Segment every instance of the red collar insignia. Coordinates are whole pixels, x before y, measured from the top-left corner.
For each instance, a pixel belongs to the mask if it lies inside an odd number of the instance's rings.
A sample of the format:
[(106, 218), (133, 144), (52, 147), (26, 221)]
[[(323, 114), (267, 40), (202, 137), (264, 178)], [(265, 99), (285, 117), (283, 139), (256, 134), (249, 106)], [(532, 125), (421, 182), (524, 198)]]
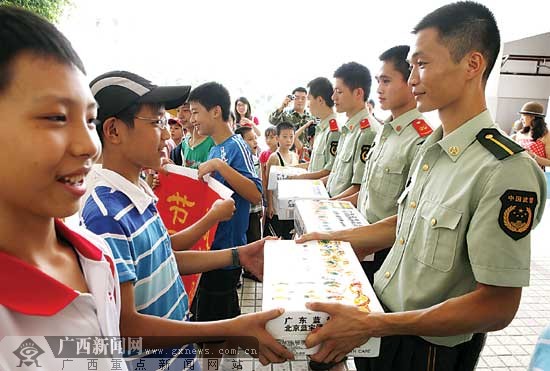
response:
[(422, 119), (415, 119), (412, 123), (412, 125), (419, 135), (420, 137), (424, 137), (430, 135), (433, 131), (431, 127)]

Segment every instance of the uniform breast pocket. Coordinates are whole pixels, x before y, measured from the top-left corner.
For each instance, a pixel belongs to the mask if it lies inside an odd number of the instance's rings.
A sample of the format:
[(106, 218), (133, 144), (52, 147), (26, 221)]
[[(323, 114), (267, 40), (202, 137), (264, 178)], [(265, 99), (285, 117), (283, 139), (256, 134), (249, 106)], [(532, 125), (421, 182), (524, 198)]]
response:
[(459, 233), (459, 224), (462, 217), (462, 213), (456, 210), (429, 201), (425, 201), (420, 207), (419, 214), (414, 227), (413, 248), (415, 258), (422, 263), (435, 269), (440, 271), (447, 272), (451, 270), (454, 264), (457, 248)]
[[(326, 146), (318, 145), (314, 150), (313, 152), (316, 157), (316, 158), (320, 159), (325, 160), (327, 156), (325, 155), (327, 150)], [(336, 146), (334, 149), (334, 154), (336, 154)]]
[(354, 145), (353, 141), (349, 141), (341, 150), (345, 152), (342, 155), (342, 160), (344, 163), (348, 163), (352, 160), (354, 152)]
[(376, 163), (374, 173), (373, 171), (371, 182), (372, 182), (371, 189), (372, 189), (379, 194), (384, 196), (393, 198), (399, 195), (403, 189), (405, 180), (403, 174), (406, 165), (403, 163), (388, 163), (384, 164)]

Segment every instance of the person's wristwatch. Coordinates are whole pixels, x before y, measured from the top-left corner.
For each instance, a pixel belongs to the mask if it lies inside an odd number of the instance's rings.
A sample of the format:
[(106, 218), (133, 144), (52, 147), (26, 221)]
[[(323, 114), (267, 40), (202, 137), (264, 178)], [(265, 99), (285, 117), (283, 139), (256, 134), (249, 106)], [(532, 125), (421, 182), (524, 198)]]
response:
[(232, 266), (235, 266), (240, 267), (241, 265), (239, 255), (237, 248), (232, 248), (231, 250), (232, 262)]

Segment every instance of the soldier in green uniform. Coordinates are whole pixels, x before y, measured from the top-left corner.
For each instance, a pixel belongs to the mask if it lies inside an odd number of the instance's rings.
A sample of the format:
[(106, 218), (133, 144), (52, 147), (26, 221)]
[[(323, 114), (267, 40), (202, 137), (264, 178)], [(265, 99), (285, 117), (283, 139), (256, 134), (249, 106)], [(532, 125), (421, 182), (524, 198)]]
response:
[[(302, 87), (297, 87), (292, 92), (292, 94), (285, 97), (280, 107), (271, 113), (269, 117), (269, 122), (275, 126), (283, 122), (289, 122), (293, 124), (297, 130), (310, 121), (315, 120), (306, 109), (307, 90)], [(309, 160), (309, 144), (305, 131), (295, 140), (299, 154), (304, 153), (300, 158)], [(287, 108), (292, 101), (293, 103), (293, 109), (288, 112)]]
[[(385, 51), (379, 58), (383, 63), (376, 79), (378, 83), (377, 93), (382, 109), (391, 111), (391, 117), (385, 120), (383, 127), (376, 137), (373, 148), (368, 154), (366, 167), (359, 192), (344, 199), (352, 202), (366, 218), (368, 222), (372, 224), (397, 213), (397, 199), (404, 189), (412, 161), (421, 145), (432, 130), (416, 107), (416, 103), (411, 89), (407, 84), (410, 72), (407, 56), (410, 48), (406, 46), (396, 46)], [(371, 283), (376, 272), (384, 260), (389, 250), (385, 249), (368, 258), (362, 265)], [(330, 235), (326, 238), (331, 239)]]
[(473, 370), (483, 345), (481, 333), (500, 330), (511, 322), (519, 306), (522, 288), (529, 284), (530, 262), (530, 231), (542, 218), (546, 197), (546, 186), (543, 173), (522, 148), (498, 130), (486, 108), (485, 85), (500, 50), (500, 36), (493, 14), (485, 6), (471, 2), (460, 2), (446, 5), (427, 15), (415, 28), (416, 42), (409, 81), (421, 113), (437, 109), (442, 123), (426, 140), (412, 163), (411, 175), (399, 200), (398, 214), (345, 236), (361, 256), (393, 244), (390, 253), (375, 276), (374, 289), (388, 313), (366, 313), (352, 306), (317, 303), (307, 304), (309, 309), (328, 313), (331, 319), (318, 331), (308, 336), (306, 346), (324, 343), (312, 359), (327, 362), (341, 360), (350, 350), (371, 337), (382, 337), (379, 357), (369, 359), (359, 370)]
[(334, 101), (332, 100), (333, 88), (332, 83), (326, 78), (322, 77), (318, 77), (308, 83), (308, 103), (311, 113), (321, 121), (316, 125), (311, 157), (310, 161), (307, 167), (308, 173), (292, 177), (294, 179), (319, 179), (329, 175), (334, 163), (336, 157), (338, 142), (340, 138), (340, 133), (334, 110)]
[(335, 162), (326, 182), (327, 191), (331, 197), (335, 199), (348, 196), (359, 191), (364, 171), (367, 155), (373, 143), (376, 133), (371, 126), (374, 119), (368, 112), (365, 103), (370, 93), (371, 77), (369, 70), (364, 66), (356, 62), (352, 62), (341, 65), (334, 73), (335, 83), (333, 97), (337, 112), (345, 112), (349, 120), (341, 129), (341, 137), (337, 149)]

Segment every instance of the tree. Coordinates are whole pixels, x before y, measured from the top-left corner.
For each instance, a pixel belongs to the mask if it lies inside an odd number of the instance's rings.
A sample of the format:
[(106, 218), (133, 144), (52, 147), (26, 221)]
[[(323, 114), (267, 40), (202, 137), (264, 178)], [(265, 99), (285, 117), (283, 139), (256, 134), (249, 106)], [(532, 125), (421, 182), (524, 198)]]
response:
[(48, 20), (53, 23), (57, 22), (62, 13), (64, 8), (71, 3), (71, 0), (0, 0), (0, 4), (4, 5), (11, 5), (23, 8), (31, 11), (37, 14), (42, 16)]

